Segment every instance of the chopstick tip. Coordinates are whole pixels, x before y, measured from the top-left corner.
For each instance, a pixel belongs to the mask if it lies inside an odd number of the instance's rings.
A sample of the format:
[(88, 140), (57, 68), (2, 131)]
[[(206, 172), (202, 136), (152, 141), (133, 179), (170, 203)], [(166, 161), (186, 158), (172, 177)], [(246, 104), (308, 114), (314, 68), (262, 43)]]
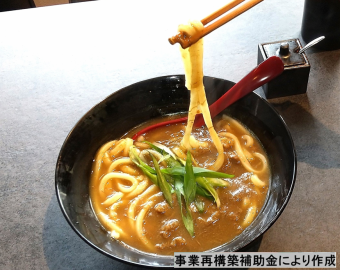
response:
[(171, 45), (174, 45), (176, 42), (177, 41), (173, 38), (175, 37), (170, 37), (168, 40)]

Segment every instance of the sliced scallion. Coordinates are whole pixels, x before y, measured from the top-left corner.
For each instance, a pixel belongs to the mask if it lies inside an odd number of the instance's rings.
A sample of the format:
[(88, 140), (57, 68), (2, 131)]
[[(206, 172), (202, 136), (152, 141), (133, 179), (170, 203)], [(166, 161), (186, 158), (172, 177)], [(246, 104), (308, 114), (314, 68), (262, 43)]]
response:
[(164, 197), (168, 203), (172, 208), (173, 205), (172, 195), (171, 192), (172, 188), (171, 186), (166, 180), (163, 174), (160, 169), (159, 165), (155, 157), (150, 153), (150, 155), (152, 158), (155, 168), (157, 175), (157, 183), (159, 187), (162, 192)]

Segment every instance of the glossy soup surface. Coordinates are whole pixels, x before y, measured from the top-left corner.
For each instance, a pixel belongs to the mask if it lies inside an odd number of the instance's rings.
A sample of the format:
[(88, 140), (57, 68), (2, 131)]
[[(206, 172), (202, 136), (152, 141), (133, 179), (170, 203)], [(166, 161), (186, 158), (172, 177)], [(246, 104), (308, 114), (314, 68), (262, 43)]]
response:
[[(256, 138), (245, 128), (241, 124), (230, 118), (214, 121), (214, 126), (222, 140), (224, 149), (225, 161), (220, 171), (234, 175), (233, 179), (225, 179), (229, 183), (228, 187), (216, 187), (221, 203), (220, 209), (214, 201), (202, 197), (198, 198), (204, 202), (204, 213), (199, 213), (195, 205), (191, 203), (191, 209), (193, 214), (195, 235), (191, 237), (184, 226), (182, 220), (180, 210), (175, 194), (173, 194), (174, 205), (171, 210), (157, 186), (148, 194), (141, 196), (146, 189), (152, 185), (151, 181), (147, 179), (135, 164), (123, 164), (115, 168), (114, 172), (121, 172), (130, 174), (137, 178), (140, 186), (139, 197), (137, 204), (138, 193), (133, 196), (125, 195), (114, 203), (116, 205), (102, 205), (104, 201), (113, 196), (119, 189), (119, 185), (131, 186), (130, 181), (112, 178), (105, 185), (104, 192), (99, 192), (100, 182), (112, 163), (124, 155), (124, 151), (112, 154), (113, 149), (119, 144), (119, 140), (112, 143), (110, 148), (94, 161), (90, 184), (90, 192), (91, 202), (95, 213), (102, 225), (109, 233), (112, 229), (111, 223), (118, 227), (120, 234), (115, 237), (124, 244), (141, 251), (166, 255), (171, 255), (175, 252), (186, 251), (204, 251), (214, 248), (232, 240), (246, 228), (256, 216), (264, 204), (270, 182), (270, 175), (269, 164), (261, 159), (261, 155), (267, 159), (265, 152)], [(163, 144), (172, 149), (179, 146), (185, 130), (185, 123), (158, 128), (149, 132), (139, 139)], [(217, 154), (206, 129), (202, 127), (193, 130), (192, 134), (198, 140), (207, 142), (209, 146), (196, 148), (191, 152), (198, 166), (207, 168), (215, 161)], [(234, 138), (223, 136), (226, 132), (236, 136), (249, 163), (256, 173), (250, 171), (241, 163)], [(141, 211), (149, 202), (151, 206), (147, 210), (139, 228), (137, 222), (138, 216)], [(134, 218), (129, 217), (127, 213), (135, 200)], [(141, 151), (147, 146), (140, 142), (133, 142)], [(127, 134), (124, 138), (133, 136), (136, 130)], [(248, 136), (253, 138), (252, 144)], [(146, 126), (151, 124), (146, 122)], [(97, 168), (96, 164), (101, 164)]]

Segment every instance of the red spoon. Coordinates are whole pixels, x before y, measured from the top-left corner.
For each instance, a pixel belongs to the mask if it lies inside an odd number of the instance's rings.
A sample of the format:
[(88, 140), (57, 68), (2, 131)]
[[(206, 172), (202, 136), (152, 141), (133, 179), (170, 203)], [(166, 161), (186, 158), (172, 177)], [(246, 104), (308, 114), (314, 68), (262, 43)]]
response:
[[(273, 56), (263, 62), (254, 69), (247, 75), (237, 83), (229, 90), (215, 102), (209, 106), (210, 113), (212, 118), (213, 118), (226, 108), (238, 100), (254, 90), (270, 81), (282, 73), (284, 69), (284, 65), (282, 61), (279, 57)], [(187, 117), (182, 117), (184, 118), (180, 118), (159, 123), (149, 126), (143, 129), (134, 135), (131, 139), (135, 140), (141, 135), (155, 128), (171, 124), (180, 123), (187, 121)], [(194, 126), (197, 127), (204, 125), (204, 120), (202, 114), (198, 114), (200, 115), (196, 115)]]

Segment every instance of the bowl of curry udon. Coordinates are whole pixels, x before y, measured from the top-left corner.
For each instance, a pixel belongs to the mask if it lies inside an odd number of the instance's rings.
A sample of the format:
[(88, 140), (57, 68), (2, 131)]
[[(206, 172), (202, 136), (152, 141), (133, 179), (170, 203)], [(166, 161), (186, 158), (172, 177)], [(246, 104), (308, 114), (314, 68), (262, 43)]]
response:
[[(219, 170), (220, 175), (215, 175), (209, 170), (216, 160), (217, 154), (209, 138), (209, 133), (205, 127), (193, 128), (192, 136), (191, 162), (188, 166), (188, 157), (181, 147), (181, 140), (184, 134), (186, 123), (180, 123), (155, 129), (134, 140), (128, 139), (139, 130), (150, 124), (185, 115), (189, 107), (189, 92), (186, 88), (184, 75), (176, 75), (155, 78), (136, 83), (117, 91), (95, 106), (81, 118), (69, 134), (62, 147), (57, 162), (55, 178), (57, 197), (63, 213), (69, 224), (82, 239), (97, 250), (110, 257), (124, 262), (146, 266), (173, 267), (173, 252), (204, 251), (237, 251), (254, 242), (277, 220), (287, 204), (294, 186), (296, 173), (296, 157), (292, 138), (283, 120), (270, 104), (255, 93), (251, 93), (230, 106), (213, 119), (214, 126), (223, 146), (224, 160)], [(209, 77), (203, 77), (208, 104), (212, 104), (235, 84), (226, 80)], [(195, 179), (195, 197), (189, 201), (186, 192), (191, 179)]]

